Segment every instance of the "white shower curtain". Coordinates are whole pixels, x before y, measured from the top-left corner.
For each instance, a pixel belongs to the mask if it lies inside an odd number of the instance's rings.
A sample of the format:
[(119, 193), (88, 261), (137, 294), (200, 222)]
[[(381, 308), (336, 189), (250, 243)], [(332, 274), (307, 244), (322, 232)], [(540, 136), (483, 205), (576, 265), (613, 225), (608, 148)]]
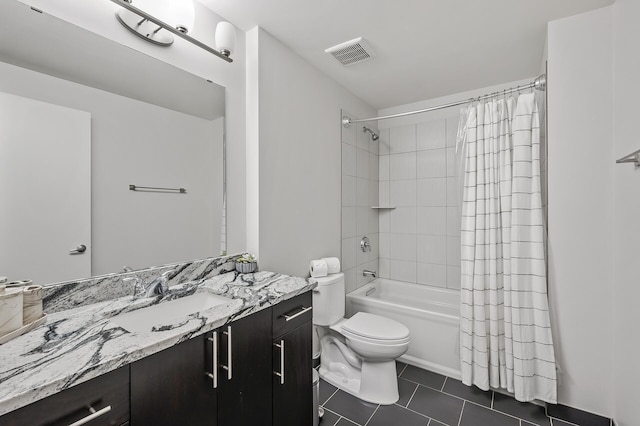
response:
[(496, 99), (469, 108), (464, 132), (466, 153), (462, 210), (461, 247), (461, 361), (462, 381), (468, 385), (475, 385), (482, 389), (503, 388), (514, 394), (518, 401), (540, 400), (556, 404), (557, 395), (556, 374), (547, 298), (543, 219), (541, 200), (539, 151), (540, 133), (538, 112), (533, 93), (520, 95), (518, 99)]

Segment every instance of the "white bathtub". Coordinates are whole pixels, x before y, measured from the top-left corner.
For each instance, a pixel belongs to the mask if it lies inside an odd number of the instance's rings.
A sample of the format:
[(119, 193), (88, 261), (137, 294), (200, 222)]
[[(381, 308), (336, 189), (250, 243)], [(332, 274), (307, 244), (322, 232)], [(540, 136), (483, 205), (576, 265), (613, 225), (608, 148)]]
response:
[(401, 361), (451, 377), (460, 379), (459, 334), (459, 310), (460, 296), (458, 291), (416, 284), (402, 282), (379, 278), (347, 295), (347, 312), (350, 316), (356, 312), (366, 312), (380, 315), (396, 320), (409, 328), (411, 335), (411, 342), (407, 353), (400, 358)]

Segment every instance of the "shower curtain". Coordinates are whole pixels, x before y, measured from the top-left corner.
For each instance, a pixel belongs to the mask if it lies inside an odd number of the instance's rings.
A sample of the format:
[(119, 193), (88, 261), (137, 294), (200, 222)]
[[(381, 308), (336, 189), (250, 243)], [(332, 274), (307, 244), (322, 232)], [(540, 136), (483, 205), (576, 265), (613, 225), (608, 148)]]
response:
[(518, 401), (540, 400), (556, 404), (557, 394), (555, 357), (552, 340), (547, 298), (543, 216), (541, 199), (539, 145), (540, 139), (539, 116), (533, 93), (506, 99), (494, 99), (468, 108), (463, 134), (465, 147), (461, 237), (461, 361), (462, 381), (468, 385), (475, 385), (482, 389), (503, 388), (513, 393)]

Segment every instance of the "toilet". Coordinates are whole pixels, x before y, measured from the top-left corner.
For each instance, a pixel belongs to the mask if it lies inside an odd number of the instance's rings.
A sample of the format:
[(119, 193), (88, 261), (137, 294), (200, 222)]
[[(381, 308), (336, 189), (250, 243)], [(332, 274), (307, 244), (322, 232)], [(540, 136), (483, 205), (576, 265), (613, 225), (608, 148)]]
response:
[(407, 351), (410, 340), (410, 334), (408, 328), (399, 322), (380, 316), (362, 312), (357, 313), (348, 319), (344, 318), (345, 312), (345, 282), (343, 272), (316, 279), (319, 285), (313, 291), (313, 319), (315, 344), (319, 347), (321, 361), (319, 371), (320, 377), (338, 388), (367, 402), (387, 405), (395, 403), (399, 398), (395, 360)]

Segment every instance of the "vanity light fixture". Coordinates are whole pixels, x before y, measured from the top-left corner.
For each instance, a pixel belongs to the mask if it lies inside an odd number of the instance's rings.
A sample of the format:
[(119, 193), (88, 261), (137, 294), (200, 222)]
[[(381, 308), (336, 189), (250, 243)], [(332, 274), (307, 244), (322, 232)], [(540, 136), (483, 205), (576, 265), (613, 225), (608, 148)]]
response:
[[(124, 26), (133, 33), (150, 42), (160, 46), (170, 46), (174, 40), (171, 34), (178, 36), (228, 62), (233, 62), (230, 56), (235, 46), (235, 29), (233, 25), (227, 22), (219, 22), (216, 31), (216, 38), (217, 50), (186, 34), (193, 28), (194, 16), (194, 9), (193, 0), (110, 0), (123, 8), (116, 11), (116, 18)], [(167, 22), (176, 23), (172, 25)]]

